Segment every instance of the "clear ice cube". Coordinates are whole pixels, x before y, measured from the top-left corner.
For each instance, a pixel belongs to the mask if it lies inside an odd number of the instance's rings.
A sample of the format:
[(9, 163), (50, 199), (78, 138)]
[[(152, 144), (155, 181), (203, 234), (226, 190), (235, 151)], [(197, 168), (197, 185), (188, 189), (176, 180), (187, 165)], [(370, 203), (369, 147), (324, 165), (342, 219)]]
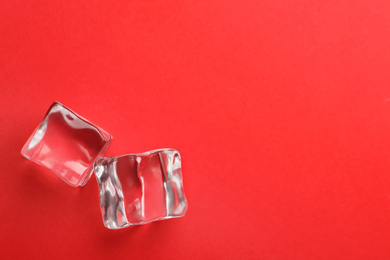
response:
[(24, 146), (21, 152), (23, 156), (32, 161), (49, 169), (68, 184), (75, 187), (85, 185), (93, 171), (93, 163), (104, 154), (112, 139), (110, 134), (78, 115), (68, 108), (58, 102), (54, 102), (50, 107), (42, 122), (32, 134)]
[(138, 224), (145, 224), (153, 221), (182, 216), (186, 213), (187, 207), (187, 201), (183, 190), (181, 166), (181, 158), (178, 151), (171, 149), (161, 149), (138, 154), (130, 154), (117, 157), (113, 157), (101, 158), (95, 162), (95, 173), (99, 187), (101, 209), (104, 223), (107, 228), (112, 229), (117, 229)]

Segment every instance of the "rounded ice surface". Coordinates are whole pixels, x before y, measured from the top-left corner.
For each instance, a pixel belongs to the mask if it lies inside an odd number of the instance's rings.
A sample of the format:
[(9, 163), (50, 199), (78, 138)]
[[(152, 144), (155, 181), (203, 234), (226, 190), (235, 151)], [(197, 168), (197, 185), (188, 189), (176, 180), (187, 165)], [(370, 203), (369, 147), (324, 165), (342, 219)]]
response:
[(187, 201), (184, 192), (182, 180), (181, 164), (181, 160), (179, 152), (173, 149), (161, 149), (143, 153), (122, 155), (124, 156), (101, 158), (95, 162), (95, 173), (99, 187), (100, 202), (104, 225), (110, 229), (118, 229), (133, 225), (145, 224), (154, 221), (171, 218), (184, 216), (187, 210)]
[(50, 107), (43, 120), (30, 137), (24, 146), (21, 152), (23, 156), (36, 163), (45, 167), (50, 170), (63, 180), (70, 185), (75, 187), (85, 185), (92, 173), (93, 169), (93, 163), (104, 154), (112, 139), (111, 135), (97, 126), (94, 125), (71, 110), (58, 102), (54, 102)]

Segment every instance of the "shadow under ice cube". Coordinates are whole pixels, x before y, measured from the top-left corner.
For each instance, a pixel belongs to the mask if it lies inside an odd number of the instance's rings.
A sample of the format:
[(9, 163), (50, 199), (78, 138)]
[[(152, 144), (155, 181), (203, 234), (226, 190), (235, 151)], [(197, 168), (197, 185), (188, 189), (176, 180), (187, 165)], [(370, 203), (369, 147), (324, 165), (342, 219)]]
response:
[(75, 187), (83, 185), (87, 182), (92, 173), (95, 160), (102, 156), (108, 147), (112, 139), (110, 134), (78, 115), (68, 108), (55, 101), (51, 106), (46, 114), (44, 119), (30, 137), (24, 146), (21, 152), (23, 156), (32, 161), (49, 169), (68, 184)]
[(105, 226), (110, 229), (117, 229), (138, 224), (145, 224), (153, 221), (182, 216), (186, 213), (187, 207), (187, 203), (183, 189), (181, 167), (181, 157), (177, 150), (170, 149), (163, 149), (137, 154), (132, 154), (115, 157), (102, 158), (96, 161), (95, 166), (95, 173), (98, 182), (100, 195), (100, 202), (103, 219)]

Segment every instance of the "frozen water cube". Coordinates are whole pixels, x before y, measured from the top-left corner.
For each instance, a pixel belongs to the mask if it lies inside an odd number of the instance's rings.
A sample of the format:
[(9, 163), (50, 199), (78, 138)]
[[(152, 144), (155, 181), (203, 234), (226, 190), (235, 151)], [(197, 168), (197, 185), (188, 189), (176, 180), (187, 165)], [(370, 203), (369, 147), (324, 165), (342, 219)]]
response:
[(138, 154), (130, 154), (117, 157), (112, 157), (102, 158), (96, 161), (94, 167), (99, 187), (100, 197), (100, 202), (104, 225), (110, 229), (118, 229), (132, 225), (143, 224), (158, 220), (184, 216), (187, 209), (187, 201), (183, 190), (181, 166), (181, 158), (178, 151), (171, 149), (161, 149)]
[(21, 152), (23, 156), (32, 161), (49, 169), (68, 184), (75, 187), (84, 185), (92, 175), (94, 162), (104, 154), (112, 139), (111, 135), (97, 126), (91, 123), (60, 103), (54, 102), (50, 107), (42, 122), (33, 133), (23, 147)]

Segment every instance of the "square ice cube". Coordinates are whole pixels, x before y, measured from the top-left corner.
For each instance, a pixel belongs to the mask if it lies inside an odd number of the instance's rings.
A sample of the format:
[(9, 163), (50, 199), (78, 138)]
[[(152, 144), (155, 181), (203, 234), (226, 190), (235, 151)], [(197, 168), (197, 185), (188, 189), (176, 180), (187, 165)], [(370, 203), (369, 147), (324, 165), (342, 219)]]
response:
[(138, 224), (145, 224), (153, 221), (170, 218), (183, 216), (186, 212), (187, 208), (187, 203), (183, 188), (181, 166), (181, 158), (178, 151), (171, 149), (162, 149), (136, 154), (131, 154), (115, 157), (101, 158), (95, 162), (95, 173), (98, 182), (100, 195), (100, 202), (104, 225), (110, 229), (117, 229)]
[(112, 139), (110, 134), (78, 115), (68, 108), (58, 102), (54, 102), (50, 107), (42, 122), (33, 133), (23, 147), (21, 152), (23, 156), (32, 161), (49, 169), (68, 184), (75, 187), (85, 185), (92, 173), (95, 160), (101, 157), (108, 147)]

